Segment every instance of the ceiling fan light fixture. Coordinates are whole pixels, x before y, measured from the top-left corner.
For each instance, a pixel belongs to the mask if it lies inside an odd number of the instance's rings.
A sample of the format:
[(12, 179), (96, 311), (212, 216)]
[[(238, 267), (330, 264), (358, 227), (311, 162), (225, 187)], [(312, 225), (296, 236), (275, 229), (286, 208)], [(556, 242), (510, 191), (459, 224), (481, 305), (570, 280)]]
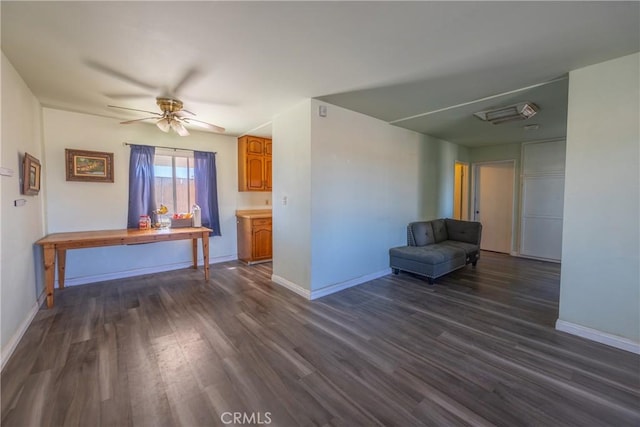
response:
[(473, 115), (484, 121), (487, 121), (493, 124), (497, 124), (517, 120), (525, 120), (534, 116), (540, 109), (532, 102), (522, 102), (520, 103), (498, 108), (477, 112)]
[(189, 133), (182, 123), (178, 120), (174, 119), (171, 119), (170, 124), (171, 127), (178, 135), (183, 136), (187, 136), (190, 134)]
[(180, 136), (188, 136), (190, 134), (184, 125), (196, 124), (197, 125), (219, 133), (224, 133), (226, 129), (209, 123), (194, 119), (195, 113), (183, 109), (183, 102), (174, 98), (157, 97), (156, 100), (158, 106), (162, 112), (161, 113), (120, 106), (110, 105), (108, 107), (148, 113), (154, 115), (151, 117), (145, 117), (140, 119), (128, 120), (120, 123), (125, 124), (135, 123), (147, 120), (155, 120), (156, 126), (165, 133), (172, 129)]
[(162, 118), (156, 122), (157, 127), (164, 132), (168, 132), (170, 128), (171, 128), (170, 123), (168, 118)]

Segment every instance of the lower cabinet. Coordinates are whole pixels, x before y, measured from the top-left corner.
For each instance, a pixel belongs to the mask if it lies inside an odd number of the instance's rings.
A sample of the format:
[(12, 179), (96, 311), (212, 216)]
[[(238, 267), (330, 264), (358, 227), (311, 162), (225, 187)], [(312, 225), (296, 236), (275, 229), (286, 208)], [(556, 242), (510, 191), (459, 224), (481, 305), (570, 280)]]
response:
[(260, 262), (270, 261), (272, 258), (272, 218), (254, 218), (237, 216), (238, 246), (238, 257), (240, 260), (250, 264)]

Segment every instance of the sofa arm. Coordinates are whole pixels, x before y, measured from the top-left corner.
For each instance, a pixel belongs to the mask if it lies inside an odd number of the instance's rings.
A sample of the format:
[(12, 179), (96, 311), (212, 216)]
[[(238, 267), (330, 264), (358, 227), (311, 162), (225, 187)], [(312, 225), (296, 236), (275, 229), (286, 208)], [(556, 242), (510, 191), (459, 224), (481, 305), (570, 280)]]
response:
[(417, 246), (415, 240), (413, 233), (412, 226), (413, 223), (410, 223), (407, 227), (407, 245), (410, 246)]

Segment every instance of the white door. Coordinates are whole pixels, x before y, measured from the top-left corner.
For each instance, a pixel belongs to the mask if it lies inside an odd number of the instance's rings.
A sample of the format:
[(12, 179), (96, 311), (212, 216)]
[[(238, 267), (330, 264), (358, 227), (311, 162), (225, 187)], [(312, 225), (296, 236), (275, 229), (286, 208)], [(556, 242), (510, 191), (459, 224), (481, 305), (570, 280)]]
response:
[(522, 206), (520, 246), (520, 254), (526, 256), (560, 261), (562, 249), (562, 232), (564, 197), (564, 182), (566, 141), (550, 141), (552, 142), (528, 143), (523, 144), (522, 189)]
[(475, 165), (475, 202), (474, 219), (482, 223), (482, 232), (481, 249), (498, 252), (510, 253), (512, 244), (513, 209), (514, 175), (514, 161), (484, 163)]

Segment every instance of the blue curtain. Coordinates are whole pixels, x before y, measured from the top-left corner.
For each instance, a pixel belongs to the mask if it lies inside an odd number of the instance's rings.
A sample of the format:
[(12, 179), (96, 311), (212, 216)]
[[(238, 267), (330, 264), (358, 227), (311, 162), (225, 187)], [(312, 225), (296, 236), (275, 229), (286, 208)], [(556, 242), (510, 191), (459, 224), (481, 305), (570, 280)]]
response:
[(138, 145), (130, 145), (131, 150), (130, 157), (129, 180), (129, 194), (128, 217), (127, 228), (139, 228), (139, 215), (147, 215), (151, 216), (152, 212), (156, 209), (154, 189), (155, 185), (154, 166), (155, 147)]
[(213, 232), (209, 235), (221, 236), (219, 221), (219, 215), (217, 193), (217, 178), (215, 158), (215, 153), (194, 151), (195, 200), (201, 209), (202, 226), (212, 228)]

